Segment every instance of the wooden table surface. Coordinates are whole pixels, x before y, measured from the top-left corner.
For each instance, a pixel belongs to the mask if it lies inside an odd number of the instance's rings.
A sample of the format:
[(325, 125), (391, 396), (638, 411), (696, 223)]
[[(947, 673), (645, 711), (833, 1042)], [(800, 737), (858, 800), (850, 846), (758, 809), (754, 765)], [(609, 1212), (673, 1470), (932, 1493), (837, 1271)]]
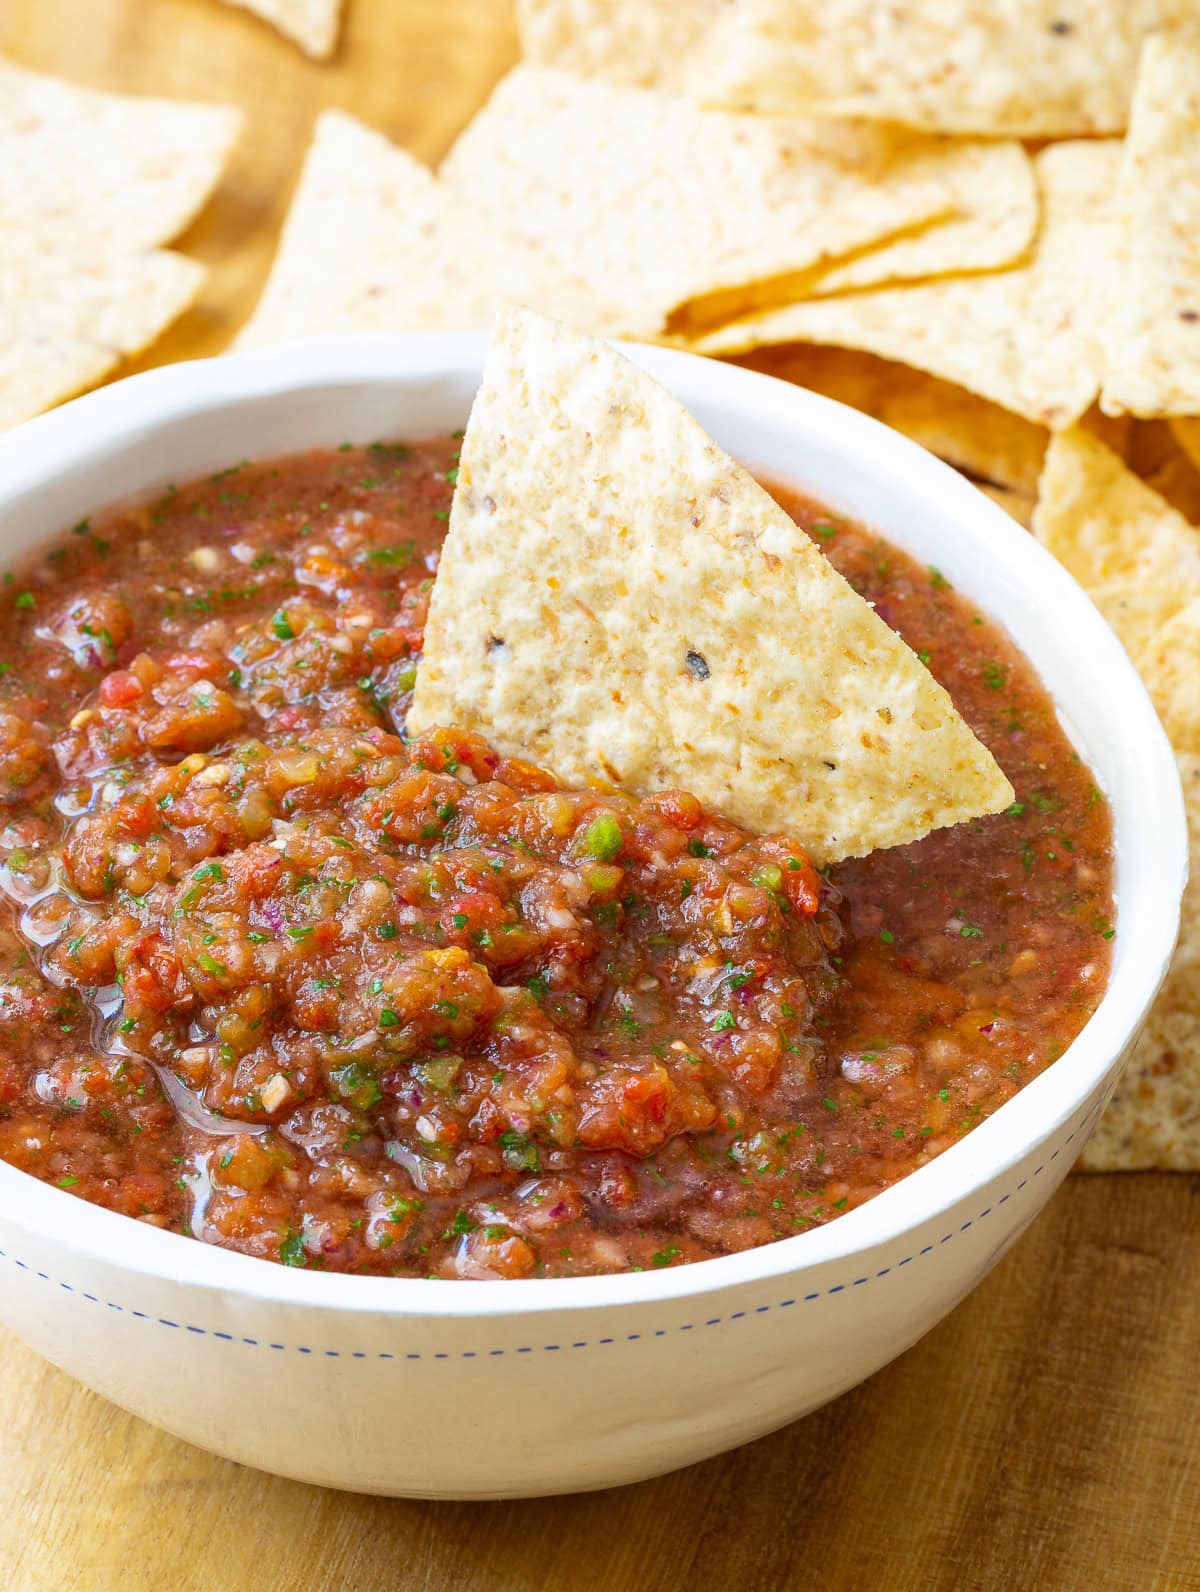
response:
[[(1200, 1589), (1200, 1178), (1141, 1175), (1071, 1178), (1039, 1222), (980, 1289), (924, 1341), (868, 1383), (816, 1415), (752, 1446), (659, 1481), (610, 1493), (517, 1504), (430, 1504), (351, 1497), (256, 1474), (167, 1437), (85, 1391), (0, 1333), (0, 1588), (5, 1592), (158, 1592), (309, 1592), (316, 1588), (551, 1589), (656, 1592), (700, 1588), (987, 1592), (994, 1589)], [(332, 64), (318, 68), (253, 18), (211, 0), (0, 0), (0, 48), (24, 63), (110, 88), (238, 101), (249, 124), (224, 186), (181, 245), (213, 268), (206, 294), (145, 362), (217, 351), (249, 312), (263, 279), (316, 109), (343, 106), (424, 157), (436, 161), (516, 53), (507, 0), (350, 0), (343, 46)]]

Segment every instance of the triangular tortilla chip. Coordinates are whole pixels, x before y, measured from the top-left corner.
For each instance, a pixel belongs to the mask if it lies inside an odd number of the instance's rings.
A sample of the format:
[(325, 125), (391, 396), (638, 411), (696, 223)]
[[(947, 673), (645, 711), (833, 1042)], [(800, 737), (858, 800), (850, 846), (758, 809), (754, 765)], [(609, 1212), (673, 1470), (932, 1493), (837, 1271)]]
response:
[(1200, 755), (1190, 750), (1179, 752), (1177, 759), (1183, 784), (1190, 835), (1190, 870), (1182, 908), (1180, 939), (1167, 978), (1151, 1010), (1146, 1025), (1111, 1102), (1081, 1158), (1081, 1165), (1092, 1172), (1154, 1169), (1200, 1171)]
[(501, 227), (476, 224), (432, 173), (411, 155), (343, 113), (328, 110), (321, 115), (285, 225), (272, 272), (254, 315), (239, 335), (239, 346), (254, 346), (319, 333), (485, 329), (503, 305), (532, 296), (556, 314), (608, 329), (605, 307), (520, 239), (507, 236)]
[[(950, 132), (1050, 138), (1121, 131), (1125, 126), (1140, 42), (1147, 29), (1187, 12), (1190, 0), (1087, 0), (1086, 5), (1055, 0), (921, 0), (901, 5), (872, 0), (737, 0), (706, 53), (710, 73), (695, 89), (706, 101), (766, 112), (880, 117)], [(653, 10), (674, 0), (647, 0)]]
[(76, 251), (79, 256), (153, 247), (177, 236), (197, 214), (217, 182), (242, 125), (242, 112), (232, 107), (108, 94), (26, 70), (0, 58), (0, 238)]
[(1120, 171), (1118, 194), (1122, 229), (1121, 268), (1112, 312), (1106, 319), (1105, 339), (1107, 366), (1101, 402), (1107, 412), (1143, 415), (1186, 415), (1200, 411), (1200, 29), (1193, 27), (1150, 36), (1145, 46)]
[(1099, 388), (1102, 370), (1100, 330), (1105, 308), (1104, 275), (1111, 259), (1117, 231), (1113, 193), (1121, 145), (1110, 142), (1051, 145), (1035, 158), (1043, 201), (1042, 225), (1030, 261), (1008, 270), (796, 303), (732, 325), (692, 344), (701, 353), (734, 353), (773, 343), (804, 341), (864, 349), (932, 372), (1038, 423), (1061, 429), (1080, 418)]
[(62, 261), (31, 250), (0, 254), (0, 428), (14, 425), (98, 382), (121, 361), (148, 346), (194, 299), (207, 273), (199, 263), (168, 252)]
[(726, 0), (517, 0), (516, 11), (523, 57), (531, 61), (621, 83), (660, 88), (686, 94), (695, 79), (695, 57), (726, 8)]
[(278, 29), (283, 34), (298, 44), (308, 54), (317, 59), (327, 58), (334, 49), (337, 39), (343, 0), (225, 0), (230, 4), (249, 10)]
[(515, 231), (567, 272), (580, 274), (598, 296), (621, 307), (627, 334), (652, 336), (667, 326), (672, 313), (700, 301), (708, 320), (790, 296), (789, 283), (838, 258), (954, 211), (957, 190), (946, 174), (961, 157), (943, 150), (943, 160), (931, 159), (928, 142), (878, 129), (862, 129), (840, 140), (808, 123), (704, 111), (686, 99), (524, 65), (509, 73), (461, 136), (440, 171), (469, 213)]
[(434, 588), (409, 728), (455, 724), (478, 730), (503, 751), (530, 756), (569, 783), (606, 781), (640, 792), (682, 785), (714, 809), (754, 829), (786, 830), (821, 863), (916, 839), (931, 829), (1002, 809), (1013, 799), (1008, 782), (924, 666), (832, 567), (766, 492), (713, 442), (671, 395), (614, 350), (523, 311), (505, 318), (495, 338), (464, 439), (450, 527)]
[(1093, 436), (1078, 429), (1053, 438), (1047, 453), (1033, 523), (1034, 534), (1083, 585), (1135, 660), (1162, 625), (1200, 592), (1200, 533)]

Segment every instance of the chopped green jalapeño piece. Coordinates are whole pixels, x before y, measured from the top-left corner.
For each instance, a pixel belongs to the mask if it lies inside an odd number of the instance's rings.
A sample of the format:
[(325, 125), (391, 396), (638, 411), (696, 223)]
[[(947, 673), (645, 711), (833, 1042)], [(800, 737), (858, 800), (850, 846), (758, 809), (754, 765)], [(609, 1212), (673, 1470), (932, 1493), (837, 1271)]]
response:
[(581, 839), (583, 849), (586, 854), (602, 862), (612, 862), (620, 853), (623, 842), (623, 835), (617, 819), (610, 813), (604, 813), (594, 818), (583, 832)]

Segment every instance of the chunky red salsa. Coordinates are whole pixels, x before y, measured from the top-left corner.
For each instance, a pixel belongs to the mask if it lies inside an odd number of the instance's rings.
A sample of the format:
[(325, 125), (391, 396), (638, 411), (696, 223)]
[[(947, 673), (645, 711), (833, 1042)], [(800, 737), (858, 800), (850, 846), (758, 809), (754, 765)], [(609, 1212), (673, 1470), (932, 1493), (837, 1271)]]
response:
[(456, 442), (352, 448), (231, 469), (143, 505), (84, 522), (0, 596), (0, 1157), (39, 1178), (142, 1221), (293, 1266), (394, 1275), (480, 1278), (567, 1275), (670, 1266), (793, 1236), (852, 1208), (956, 1141), (1061, 1053), (1098, 1002), (1108, 973), (1112, 910), (1109, 812), (1028, 665), (944, 580), (866, 530), (785, 491), (777, 494), (833, 562), (925, 659), (1017, 788), (1011, 811), (819, 874), (788, 837), (748, 835), (679, 792), (641, 800), (572, 789), (450, 727), (409, 743), (400, 735), (419, 661), (426, 607), (455, 478)]

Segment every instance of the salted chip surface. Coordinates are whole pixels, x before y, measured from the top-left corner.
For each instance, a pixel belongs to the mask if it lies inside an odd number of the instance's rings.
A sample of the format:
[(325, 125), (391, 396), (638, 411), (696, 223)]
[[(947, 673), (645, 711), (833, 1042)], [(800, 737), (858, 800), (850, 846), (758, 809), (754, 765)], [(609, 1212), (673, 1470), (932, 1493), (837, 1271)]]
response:
[(1180, 937), (1168, 974), (1113, 1098), (1080, 1160), (1082, 1167), (1094, 1171), (1123, 1171), (1149, 1169), (1200, 1171), (1200, 757), (1194, 749), (1176, 751), (1188, 816), (1190, 869), (1182, 905)]
[(33, 72), (0, 58), (0, 239), (20, 238), (24, 246), (37, 239), (47, 248), (69, 248), (84, 253), (150, 248), (178, 236), (201, 208), (219, 179), (243, 122), (240, 109), (165, 99), (118, 96)]
[(464, 438), (450, 527), (439, 567), (408, 725), (413, 732), (448, 723), (478, 730), (506, 753), (531, 757), (569, 783), (601, 782), (640, 792), (683, 786), (717, 811), (754, 829), (787, 831), (821, 863), (909, 841), (937, 827), (1007, 807), (1012, 787), (924, 666), (831, 566), (767, 493), (713, 442), (671, 395), (613, 349), (522, 310), (503, 319)]
[(727, 0), (517, 0), (516, 15), (523, 57), (528, 60), (618, 82), (687, 93), (695, 78), (695, 62), (711, 31), (727, 10)]
[(1086, 589), (1135, 661), (1161, 627), (1194, 597), (1200, 596), (1200, 532), (1136, 475), (1103, 443), (1080, 428), (1053, 438), (1047, 453), (1032, 527), (1036, 536)]
[(331, 54), (337, 42), (343, 0), (225, 0), (230, 4), (249, 10), (276, 28), (314, 58), (323, 59)]
[(879, 0), (740, 0), (729, 9), (707, 58), (709, 70), (695, 90), (708, 101), (769, 112), (881, 117), (945, 131), (1029, 137), (1060, 137), (1118, 132), (1125, 127), (1141, 41), (1147, 30), (1188, 12), (1190, 0), (957, 0), (920, 0), (919, 4), (881, 4)]
[(1200, 25), (1151, 35), (1144, 48), (1120, 171), (1118, 195), (1122, 231), (1120, 265), (1113, 308), (1105, 323), (1106, 373), (1100, 402), (1108, 412), (1142, 415), (1189, 415), (1200, 411)]
[(192, 303), (207, 273), (196, 261), (168, 252), (66, 259), (11, 245), (0, 248), (0, 428), (14, 425), (100, 381), (123, 360), (143, 350)]
[(1053, 144), (1034, 157), (1043, 204), (1039, 232), (1028, 261), (1010, 269), (796, 303), (724, 327), (693, 342), (697, 352), (734, 353), (774, 343), (805, 341), (862, 349), (932, 372), (1039, 424), (1065, 429), (1086, 411), (1099, 389), (1103, 367), (1101, 329), (1107, 303), (1105, 284), (1118, 233), (1114, 188), (1121, 153), (1118, 141)]
[(866, 128), (840, 140), (809, 122), (705, 111), (687, 99), (578, 76), (554, 69), (524, 64), (508, 74), (457, 142), (439, 173), (455, 190), (466, 213), (520, 233), (530, 246), (583, 280), (602, 299), (620, 305), (627, 335), (654, 336), (685, 306), (711, 320), (741, 313), (761, 302), (777, 302), (833, 260), (953, 212), (961, 187), (961, 157), (954, 151), (932, 160), (927, 142)]
[(313, 334), (364, 331), (391, 332), (487, 328), (502, 305), (531, 296), (558, 315), (604, 330), (610, 329), (606, 307), (521, 239), (467, 214), (427, 166), (343, 112), (327, 111), (320, 115), (270, 276), (254, 315), (238, 337), (239, 346), (255, 346)]

